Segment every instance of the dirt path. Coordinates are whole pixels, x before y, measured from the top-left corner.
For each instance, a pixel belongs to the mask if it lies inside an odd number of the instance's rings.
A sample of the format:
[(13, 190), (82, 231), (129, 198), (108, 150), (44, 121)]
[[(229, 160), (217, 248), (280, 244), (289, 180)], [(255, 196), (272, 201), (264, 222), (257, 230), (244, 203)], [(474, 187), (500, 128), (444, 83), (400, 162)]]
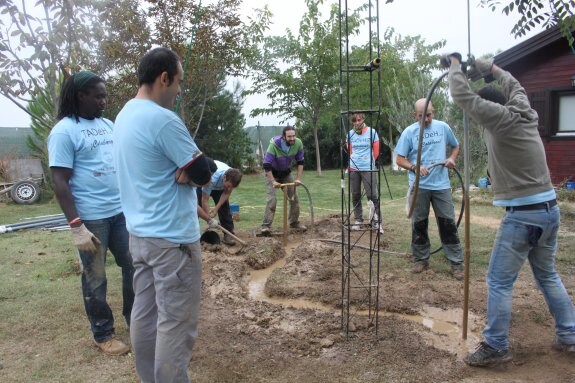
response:
[[(290, 248), (282, 249), (281, 238), (249, 238), (249, 245), (243, 249), (209, 246), (204, 248), (204, 289), (200, 333), (190, 368), (194, 382), (465, 382), (575, 382), (575, 361), (550, 349), (553, 336), (553, 322), (527, 268), (520, 276), (515, 288), (511, 343), (515, 361), (507, 365), (489, 369), (469, 368), (461, 360), (461, 356), (472, 349), (480, 337), (483, 324), (486, 291), (483, 277), (470, 280), (470, 317), (467, 343), (461, 340), (462, 283), (453, 280), (448, 274), (430, 271), (419, 275), (412, 275), (402, 271), (409, 266), (409, 259), (402, 255), (388, 254), (388, 264), (398, 263), (401, 269), (389, 268), (380, 275), (381, 307), (383, 311), (379, 317), (377, 336), (373, 325), (361, 312), (353, 316), (348, 337), (341, 331), (341, 248), (314, 238), (337, 238), (339, 234), (338, 221), (334, 219), (321, 222), (315, 232), (290, 236)], [(497, 226), (499, 221), (474, 217), (473, 224)], [(566, 285), (575, 284), (573, 275), (568, 275)], [(361, 269), (362, 261), (358, 259), (357, 268)]]

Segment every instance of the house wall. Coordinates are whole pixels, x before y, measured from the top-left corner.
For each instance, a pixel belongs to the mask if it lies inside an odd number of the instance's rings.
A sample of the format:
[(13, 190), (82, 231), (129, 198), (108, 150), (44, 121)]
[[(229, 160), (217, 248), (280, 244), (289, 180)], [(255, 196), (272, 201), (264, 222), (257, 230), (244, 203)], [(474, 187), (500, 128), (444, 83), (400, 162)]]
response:
[(540, 49), (536, 54), (517, 61), (506, 68), (520, 81), (529, 96), (533, 108), (537, 110), (540, 118), (539, 130), (545, 147), (548, 166), (550, 170), (552, 181), (555, 185), (560, 184), (569, 178), (575, 180), (575, 136), (554, 136), (551, 130), (551, 126), (554, 112), (551, 104), (550, 89), (569, 89), (571, 85), (571, 79), (575, 74), (575, 56), (571, 51), (564, 39)]

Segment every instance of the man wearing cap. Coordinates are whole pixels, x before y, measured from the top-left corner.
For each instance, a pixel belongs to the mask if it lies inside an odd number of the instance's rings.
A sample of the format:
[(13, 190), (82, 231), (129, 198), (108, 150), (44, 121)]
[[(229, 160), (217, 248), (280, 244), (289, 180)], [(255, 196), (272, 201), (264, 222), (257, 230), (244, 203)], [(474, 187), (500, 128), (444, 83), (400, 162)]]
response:
[(114, 319), (111, 308), (106, 301), (107, 281), (105, 269), (107, 249), (110, 250), (122, 272), (123, 315), (129, 328), (134, 295), (132, 284), (134, 270), (128, 246), (128, 234), (122, 209), (113, 160), (112, 139), (113, 123), (101, 116), (106, 104), (106, 92), (104, 80), (90, 71), (82, 71), (66, 79), (61, 90), (57, 121), (48, 138), (49, 163), (55, 195), (70, 225), (74, 242), (78, 249), (82, 267), (82, 289), (85, 309), (97, 347), (110, 356), (128, 353), (130, 347), (114, 337)]
[(555, 268), (555, 258), (560, 220), (560, 213), (546, 161), (545, 152), (538, 130), (539, 121), (537, 112), (531, 108), (525, 89), (510, 73), (493, 64), (492, 60), (477, 60), (471, 68), (485, 77), (493, 75), (502, 87), (502, 91), (492, 86), (486, 86), (476, 93), (471, 90), (466, 77), (462, 71), (459, 58), (450, 55), (449, 86), (453, 100), (474, 120), (484, 128), (484, 139), (488, 152), (488, 169), (494, 195), (493, 205), (504, 207), (506, 212), (501, 221), (492, 251), (486, 278), (488, 290), (487, 309), (487, 323), (483, 332), (484, 339), (474, 352), (464, 357), (464, 362), (473, 366), (489, 366), (511, 361), (512, 357), (509, 347), (509, 330), (511, 319), (513, 285), (524, 262), (528, 260), (537, 283), (544, 296), (555, 323), (555, 337), (551, 348), (575, 356), (575, 311), (571, 300)]
[(195, 188), (209, 183), (211, 174), (206, 158), (198, 148), (180, 117), (172, 111), (179, 93), (183, 72), (179, 57), (170, 49), (159, 47), (148, 51), (140, 61), (137, 72), (139, 87), (136, 97), (127, 102), (116, 118), (114, 134), (114, 157), (117, 166), (120, 194), (130, 236), (130, 246), (135, 268), (134, 280), (135, 300), (132, 312), (130, 332), (137, 374), (142, 382), (189, 382), (188, 367), (197, 335), (202, 279), (202, 265), (196, 192)]

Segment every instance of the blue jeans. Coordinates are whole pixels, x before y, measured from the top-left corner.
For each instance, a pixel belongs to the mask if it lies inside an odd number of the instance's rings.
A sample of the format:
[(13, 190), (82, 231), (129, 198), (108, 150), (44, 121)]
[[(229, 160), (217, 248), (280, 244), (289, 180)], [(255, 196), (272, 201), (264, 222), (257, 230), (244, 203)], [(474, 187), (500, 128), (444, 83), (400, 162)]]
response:
[(509, 347), (508, 342), (509, 325), (511, 320), (512, 298), (513, 285), (524, 262), (528, 259), (535, 279), (539, 288), (542, 292), (551, 313), (555, 321), (555, 330), (558, 342), (569, 344), (575, 344), (575, 311), (570, 298), (555, 268), (555, 255), (557, 247), (557, 237), (560, 221), (560, 208), (556, 206), (549, 209), (531, 210), (523, 211), (511, 210), (506, 213), (501, 222), (492, 252), (487, 274), (488, 297), (487, 312), (487, 324), (483, 332), (486, 343), (497, 350), (505, 350)]
[(109, 248), (117, 264), (122, 270), (122, 282), (123, 308), (122, 312), (128, 326), (130, 325), (130, 316), (134, 300), (133, 279), (134, 269), (129, 251), (129, 238), (124, 215), (121, 213), (112, 217), (97, 220), (83, 221), (87, 229), (91, 231), (102, 243), (96, 255), (85, 252), (79, 252), (83, 269), (81, 279), (85, 310), (89, 320), (95, 341), (99, 343), (109, 339), (114, 335), (114, 319), (111, 308), (106, 301), (107, 287), (107, 281), (105, 269), (107, 252)]

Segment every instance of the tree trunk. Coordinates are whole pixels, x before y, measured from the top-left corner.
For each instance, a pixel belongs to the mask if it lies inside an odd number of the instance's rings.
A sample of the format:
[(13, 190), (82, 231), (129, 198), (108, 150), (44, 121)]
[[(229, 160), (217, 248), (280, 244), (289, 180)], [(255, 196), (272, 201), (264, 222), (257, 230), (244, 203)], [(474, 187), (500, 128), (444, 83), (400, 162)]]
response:
[(317, 121), (318, 120), (314, 119), (313, 124), (313, 131), (315, 148), (316, 158), (316, 166), (317, 176), (321, 178), (322, 173), (321, 168), (321, 164), (320, 153), (318, 135)]

